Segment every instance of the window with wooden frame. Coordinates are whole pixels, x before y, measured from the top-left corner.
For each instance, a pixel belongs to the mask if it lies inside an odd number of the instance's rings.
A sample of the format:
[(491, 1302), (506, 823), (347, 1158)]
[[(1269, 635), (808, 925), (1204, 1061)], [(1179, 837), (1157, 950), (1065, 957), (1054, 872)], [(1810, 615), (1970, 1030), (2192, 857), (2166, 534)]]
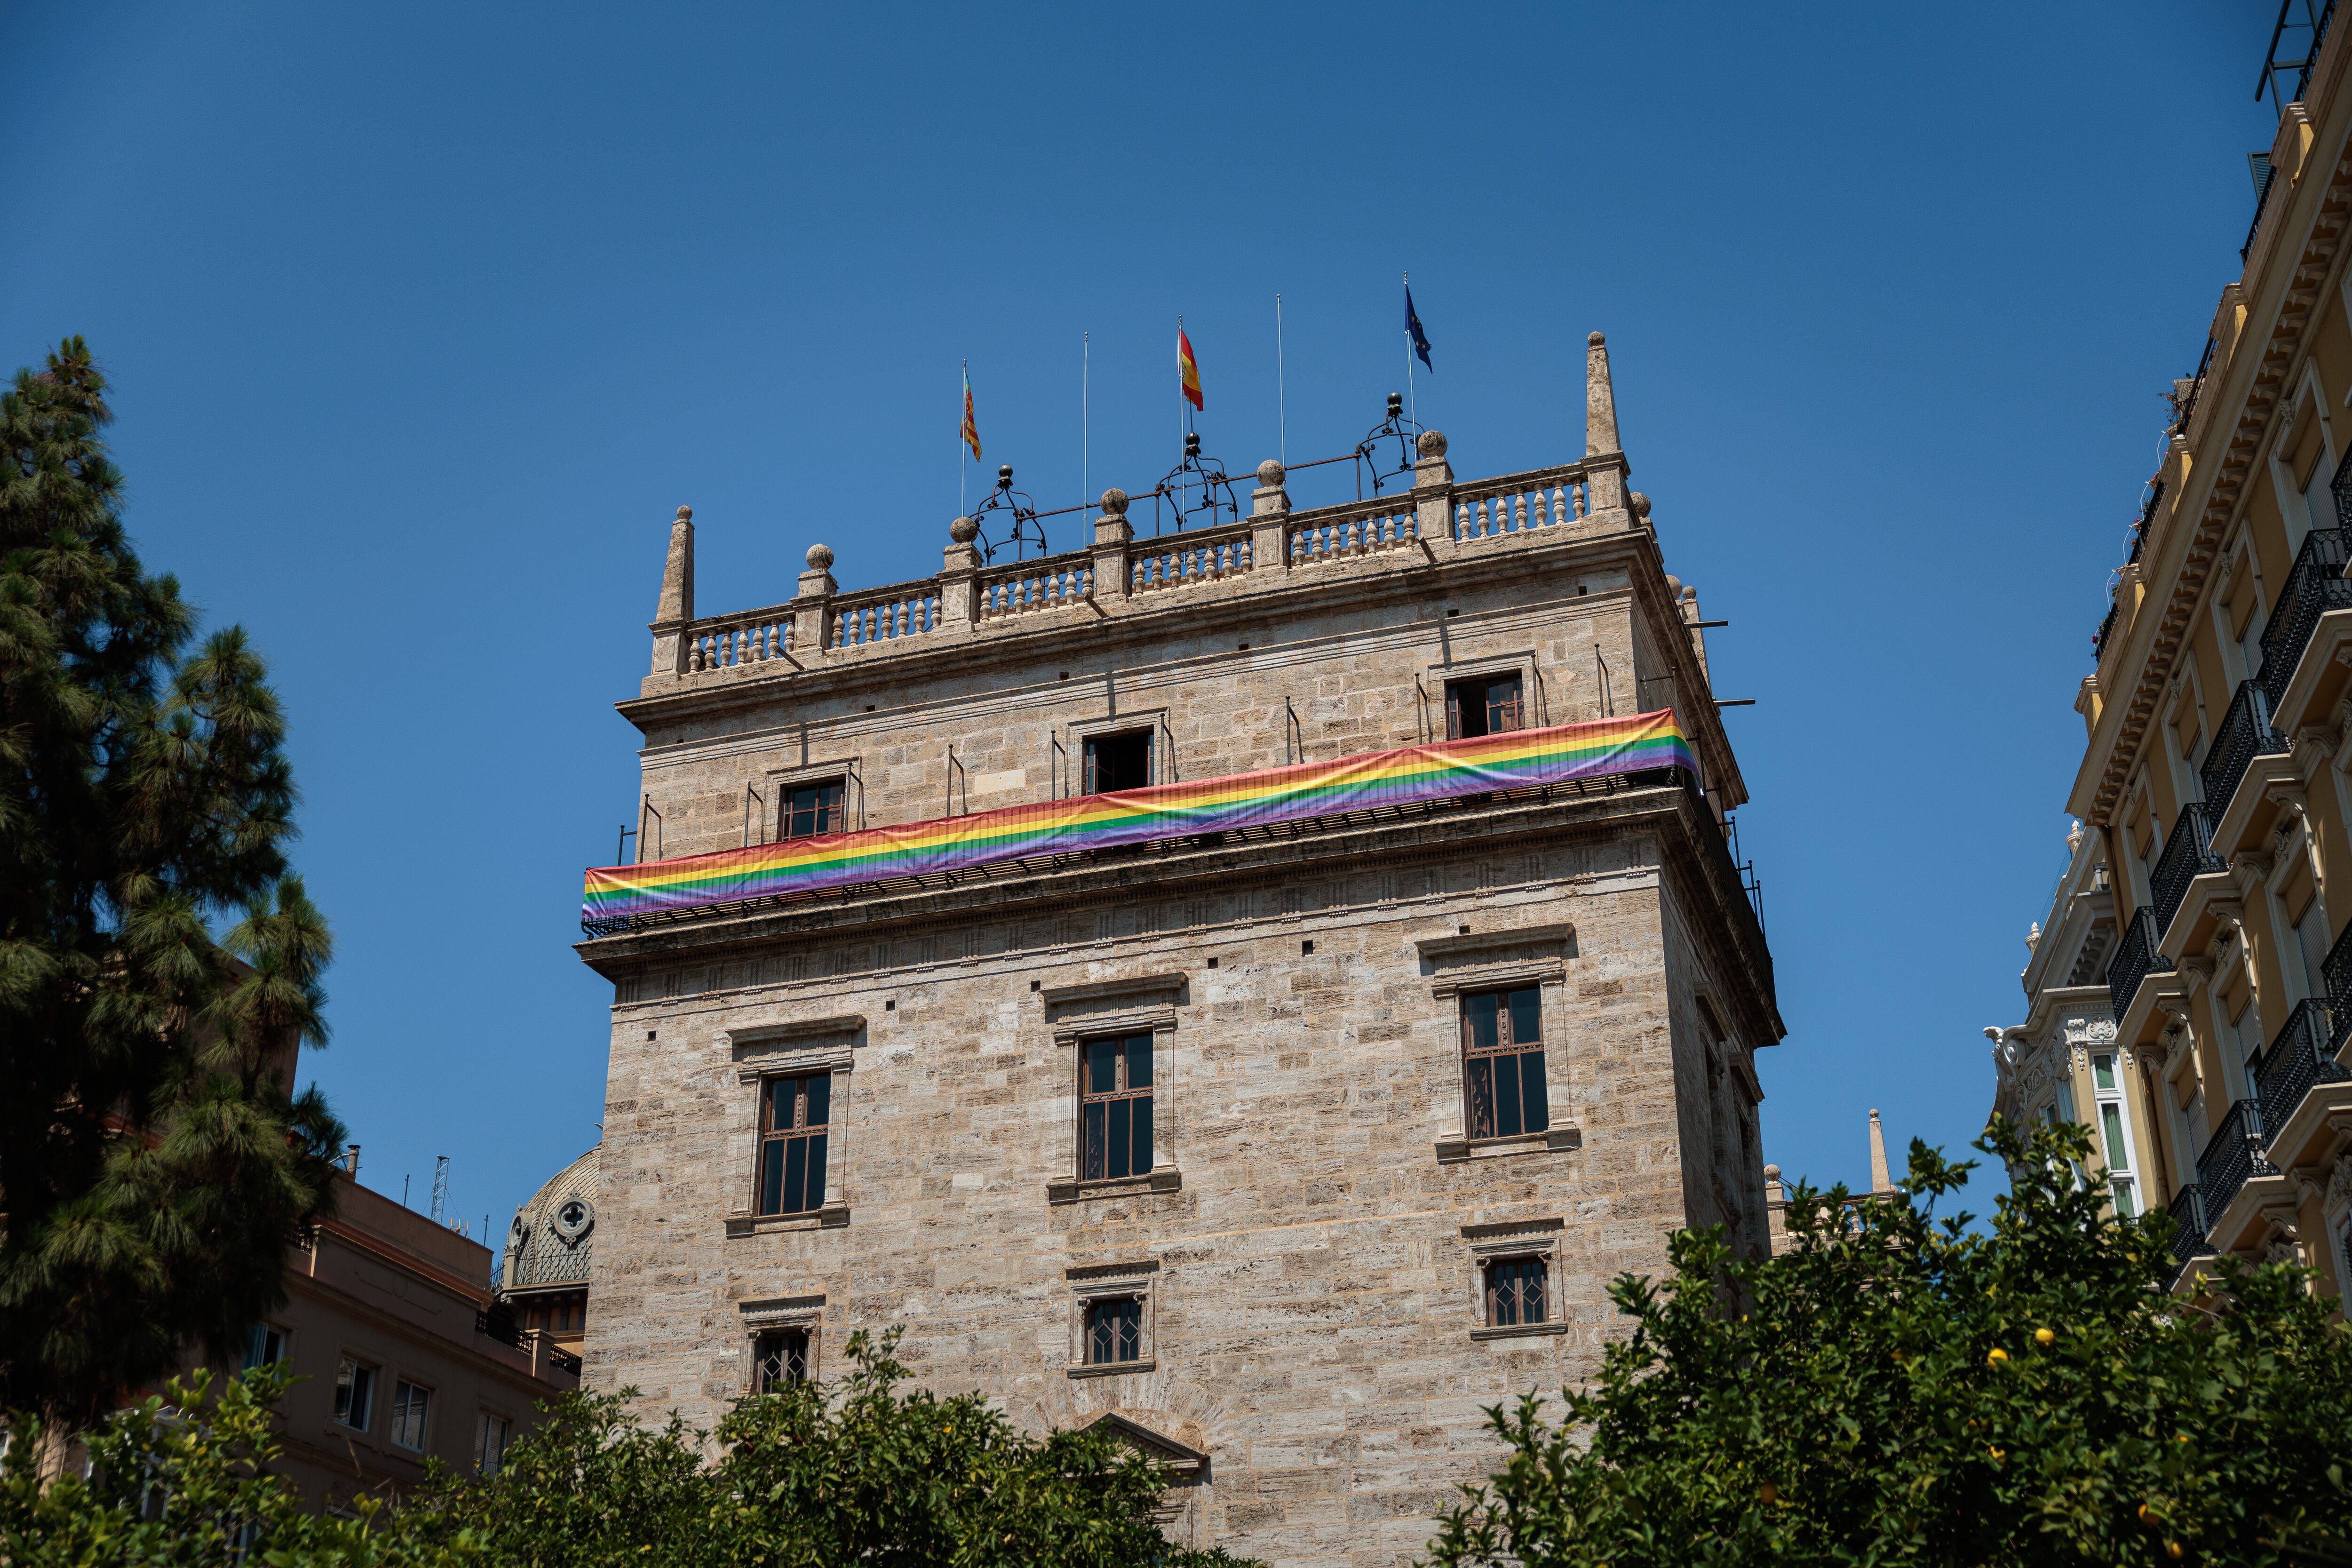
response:
[(781, 840), (822, 836), (847, 830), (844, 810), (845, 783), (836, 778), (782, 787), (780, 792), (778, 837)]
[(1082, 794), (1090, 795), (1147, 787), (1152, 784), (1152, 729), (1147, 728), (1089, 737), (1085, 740), (1083, 753), (1084, 777)]
[(1142, 1342), (1142, 1303), (1138, 1298), (1097, 1299), (1087, 1306), (1086, 1354), (1087, 1364), (1097, 1365), (1139, 1361)]
[(810, 1335), (803, 1329), (788, 1329), (762, 1333), (754, 1343), (754, 1392), (763, 1394), (778, 1392), (788, 1384), (808, 1382), (810, 1375)]
[(1080, 1039), (1081, 1100), (1080, 1179), (1105, 1180), (1150, 1173), (1153, 1159), (1152, 1035), (1146, 1033), (1127, 1036)]
[(1540, 1257), (1496, 1258), (1486, 1265), (1486, 1321), (1489, 1327), (1507, 1327), (1545, 1322), (1547, 1319), (1545, 1293), (1546, 1263)]
[(1540, 990), (1535, 985), (1517, 989), (1465, 994), (1460, 998), (1469, 1137), (1475, 1139), (1507, 1137), (1546, 1131), (1549, 1123), (1540, 1019)]
[(762, 1215), (790, 1215), (820, 1209), (824, 1202), (831, 1085), (830, 1073), (815, 1073), (803, 1076), (771, 1078), (761, 1082), (761, 1140), (756, 1214)]
[(1521, 675), (1515, 672), (1505, 675), (1488, 676), (1447, 682), (1445, 689), (1448, 739), (1468, 738), (1518, 730), (1526, 726)]

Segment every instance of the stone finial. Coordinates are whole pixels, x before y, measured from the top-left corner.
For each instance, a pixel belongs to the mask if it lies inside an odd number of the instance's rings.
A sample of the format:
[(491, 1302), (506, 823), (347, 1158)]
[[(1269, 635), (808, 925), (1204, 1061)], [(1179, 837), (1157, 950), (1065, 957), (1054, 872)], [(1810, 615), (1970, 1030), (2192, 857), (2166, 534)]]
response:
[(828, 572), (835, 558), (834, 552), (823, 542), (812, 544), (805, 553), (805, 560), (809, 570), (818, 572)]
[(1768, 1163), (1764, 1168), (1763, 1175), (1767, 1182), (1779, 1183), (1782, 1178), (1781, 1167), (1775, 1163)]
[(1259, 485), (1265, 488), (1280, 488), (1286, 479), (1286, 468), (1278, 459), (1269, 458), (1258, 465), (1256, 472)]
[(1269, 458), (1260, 464), (1256, 470), (1258, 485), (1253, 493), (1252, 513), (1255, 517), (1287, 513), (1291, 506), (1285, 486), (1286, 468), (1279, 460)]
[(1129, 499), (1128, 493), (1118, 488), (1111, 488), (1103, 492), (1100, 502), (1103, 512), (1114, 517), (1123, 517), (1129, 510)]
[(1592, 331), (1588, 340), (1587, 457), (1621, 450), (1608, 354), (1602, 332)]
[(1628, 494), (1628, 507), (1637, 518), (1648, 519), (1652, 509), (1651, 501), (1644, 492), (1633, 491)]
[(1670, 599), (1678, 600), (1683, 596), (1683, 585), (1679, 578), (1669, 574), (1665, 579)]
[(1447, 437), (1440, 431), (1430, 429), (1422, 431), (1416, 441), (1416, 450), (1422, 458), (1443, 458), (1448, 450)]
[[(835, 592), (837, 585), (828, 571), (835, 559), (835, 552), (827, 546), (820, 542), (810, 546), (804, 554), (808, 569), (799, 575), (796, 597), (808, 598), (828, 595)], [(819, 647), (823, 646), (823, 638), (808, 638)]]
[(1884, 1132), (1878, 1110), (1873, 1108), (1869, 1113), (1872, 1191), (1875, 1194), (1891, 1194), (1894, 1190), (1889, 1172)]
[(1681, 591), (1680, 597), (1683, 601), (1690, 602), (1695, 604), (1697, 596), (1694, 586), (1685, 584)]
[(673, 521), (655, 624), (688, 622), (694, 616), (694, 532), (690, 507), (680, 505)]
[(973, 517), (961, 516), (951, 521), (949, 531), (951, 539), (957, 545), (970, 545), (978, 535), (981, 527)]

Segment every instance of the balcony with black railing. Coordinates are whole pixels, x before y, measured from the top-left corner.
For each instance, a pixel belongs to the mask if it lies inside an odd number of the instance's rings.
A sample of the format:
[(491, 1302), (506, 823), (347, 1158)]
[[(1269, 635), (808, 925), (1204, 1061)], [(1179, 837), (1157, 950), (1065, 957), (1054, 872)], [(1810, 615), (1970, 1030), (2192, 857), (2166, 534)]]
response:
[(2208, 1226), (2225, 1210), (2250, 1176), (2276, 1174), (2266, 1157), (2264, 1126), (2261, 1106), (2253, 1100), (2238, 1100), (2212, 1134), (2197, 1162), (2197, 1185), (2201, 1188)]
[(2352, 1034), (2352, 924), (2348, 924), (2345, 931), (2339, 935), (2322, 963), (2322, 984), (2333, 1016), (2335, 1032), (2330, 1043), (2331, 1049), (2340, 1049), (2347, 1034)]
[(2283, 1128), (2306, 1094), (2317, 1083), (2352, 1079), (2334, 1059), (2335, 1024), (2327, 1002), (2315, 998), (2296, 1005), (2285, 1026), (2255, 1063), (2252, 1075), (2268, 1127)]
[(2197, 1183), (2187, 1184), (2174, 1197), (2167, 1209), (2175, 1223), (2171, 1248), (2177, 1269), (2193, 1258), (2209, 1252), (2206, 1243), (2207, 1226), (2201, 1189)]
[(2157, 950), (2158, 937), (2150, 910), (2144, 907), (2137, 911), (2124, 931), (2116, 953), (2106, 971), (2114, 1014), (2119, 1020), (2128, 1009), (2142, 980), (2151, 973), (2169, 973), (2175, 966)]
[(2212, 820), (2202, 802), (2184, 805), (2149, 877), (2155, 929), (2159, 933), (2169, 928), (2196, 875), (2226, 871), (2228, 863), (2211, 849)]
[(2212, 745), (2200, 773), (2203, 798), (2216, 816), (2226, 815), (2234, 792), (2257, 756), (2286, 753), (2288, 743), (2271, 725), (2269, 699), (2259, 680), (2242, 681), (2215, 733)]
[(2323, 615), (2331, 610), (2352, 608), (2352, 584), (2341, 575), (2347, 560), (2347, 541), (2341, 529), (2315, 529), (2305, 539), (2262, 634), (2260, 683), (2272, 710), (2278, 707)]

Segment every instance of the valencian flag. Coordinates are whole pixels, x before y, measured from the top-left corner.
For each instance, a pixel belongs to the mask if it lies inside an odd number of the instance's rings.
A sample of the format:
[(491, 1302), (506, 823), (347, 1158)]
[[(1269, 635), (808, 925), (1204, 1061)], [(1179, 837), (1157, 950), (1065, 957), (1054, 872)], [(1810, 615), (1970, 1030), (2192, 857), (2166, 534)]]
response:
[(982, 448), (976, 427), (972, 396), (967, 372), (964, 377), (964, 398), (961, 438), (970, 448), (976, 462), (982, 456)]
[(1408, 283), (1405, 289), (1405, 300), (1407, 311), (1406, 327), (1409, 338), (1415, 353), (1424, 366), (1433, 371), (1430, 357), (1430, 346), (1423, 326), (1414, 310)]
[(1204, 410), (1204, 405), (1198, 368), (1192, 345), (1181, 326), (1180, 318), (1179, 348), (1180, 372), (1183, 395), (1196, 410)]

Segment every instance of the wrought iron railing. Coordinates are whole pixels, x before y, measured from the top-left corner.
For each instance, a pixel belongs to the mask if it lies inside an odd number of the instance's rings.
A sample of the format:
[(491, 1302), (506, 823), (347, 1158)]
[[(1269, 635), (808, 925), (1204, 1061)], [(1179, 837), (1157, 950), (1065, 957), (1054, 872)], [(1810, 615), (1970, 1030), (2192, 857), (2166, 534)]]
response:
[(2103, 657), (2105, 647), (2113, 633), (2120, 616), (2121, 606), (2120, 592), (2111, 602), (2110, 608), (2102, 621), (2094, 637), (2094, 650), (2095, 663)]
[(476, 1315), (476, 1331), (505, 1344), (520, 1347), (521, 1341), (521, 1331), (516, 1321), (507, 1312), (478, 1309)]
[(2158, 951), (2158, 933), (2153, 925), (2152, 911), (2144, 907), (2136, 912), (2126, 929), (2106, 973), (2113, 1011), (2119, 1020), (2127, 1010), (2142, 980), (2151, 973), (2169, 973), (2175, 966)]
[(2322, 616), (2331, 610), (2352, 607), (2352, 584), (2341, 575), (2347, 560), (2346, 537), (2340, 529), (2315, 529), (2305, 539), (2262, 634), (2260, 683), (2273, 710), (2278, 706)]
[(2247, 260), (2275, 183), (2277, 170), (2275, 164), (2266, 164), (2266, 172), (2259, 194), (2252, 221), (2250, 226), (2246, 239), (2241, 249), (2242, 263)]
[(2335, 1034), (2330, 1043), (2332, 1048), (2340, 1048), (2347, 1035), (2352, 1033), (2352, 924), (2347, 924), (2322, 962), (2322, 982), (2335, 1023)]
[(2200, 773), (2203, 799), (2217, 816), (2225, 815), (2236, 789), (2256, 756), (2284, 753), (2289, 748), (2285, 740), (2271, 726), (2269, 700), (2259, 681), (2251, 679), (2242, 682), (2216, 731), (2212, 746)]
[(2171, 1251), (2177, 1266), (2184, 1265), (2191, 1259), (2207, 1252), (2206, 1241), (2207, 1223), (2201, 1187), (2193, 1182), (2184, 1185), (2167, 1208), (2175, 1224)]
[(2268, 1127), (2283, 1127), (2313, 1086), (2323, 1081), (2340, 1081), (2351, 1077), (2334, 1059), (2335, 1024), (2328, 1003), (2314, 997), (2296, 1005), (2285, 1026), (2255, 1063), (2252, 1075)]
[(2197, 1160), (2198, 1184), (2201, 1189), (2208, 1221), (2224, 1212), (2249, 1176), (2275, 1174), (2265, 1154), (2264, 1121), (2259, 1102), (2243, 1100), (2235, 1102)]
[(2169, 928), (2195, 876), (2227, 870), (2227, 862), (2210, 848), (2212, 831), (2211, 816), (2201, 801), (2185, 805), (2177, 817), (2172, 832), (2149, 876), (2155, 930), (2159, 933)]
[(583, 1364), (580, 1356), (551, 1347), (547, 1352), (548, 1363), (553, 1368), (577, 1376), (582, 1373)]

